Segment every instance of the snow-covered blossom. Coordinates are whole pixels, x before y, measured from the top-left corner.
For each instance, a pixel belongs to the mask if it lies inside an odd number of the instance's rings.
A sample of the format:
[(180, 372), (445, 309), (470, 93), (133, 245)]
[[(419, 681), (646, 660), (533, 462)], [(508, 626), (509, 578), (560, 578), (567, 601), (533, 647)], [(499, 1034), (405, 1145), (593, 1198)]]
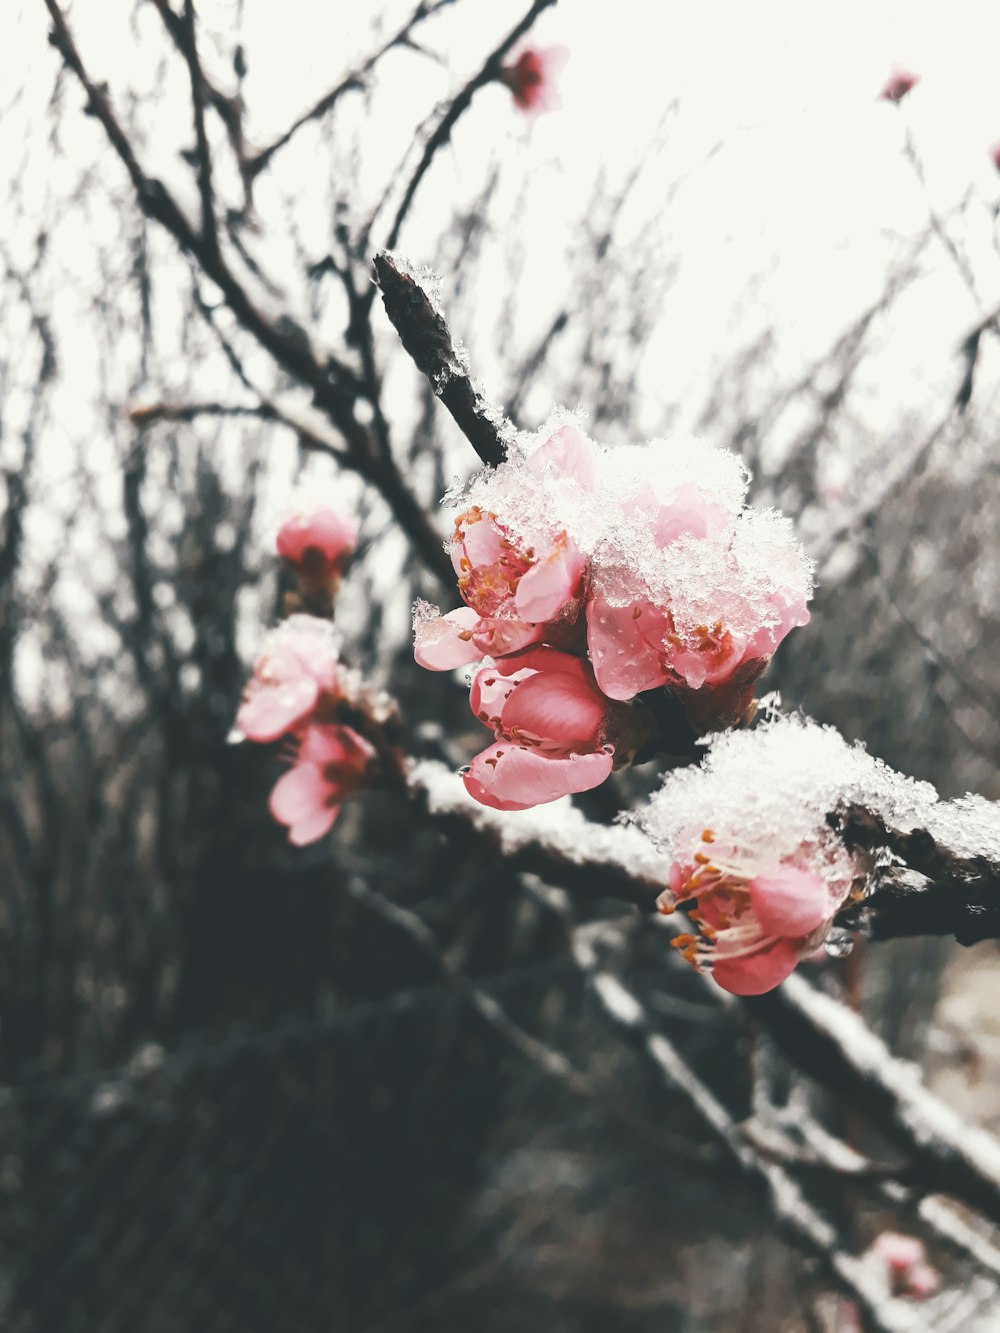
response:
[(897, 104), (913, 89), (920, 80), (920, 75), (901, 67), (895, 69), (885, 82), (879, 94), (879, 99), (890, 101)]
[(501, 809), (525, 809), (595, 787), (606, 779), (614, 767), (616, 744), (635, 745), (638, 738), (628, 707), (609, 701), (597, 687), (591, 668), (579, 657), (541, 645), (481, 668), (471, 684), (470, 705), (475, 716), (494, 731), (496, 740), (473, 759), (463, 778), (468, 791), (483, 804)]
[(561, 106), (561, 99), (556, 86), (556, 82), (569, 57), (569, 49), (563, 46), (554, 46), (547, 48), (525, 47), (511, 65), (503, 66), (498, 77), (511, 91), (515, 104), (523, 111), (530, 114), (556, 110)]
[(269, 808), (274, 820), (288, 827), (288, 838), (293, 845), (302, 846), (316, 841), (328, 833), (338, 815), (344, 799), (365, 784), (368, 768), (375, 755), (374, 747), (350, 727), (338, 725), (308, 725), (297, 745), (294, 766), (278, 780), (270, 795)]
[(328, 588), (338, 581), (346, 562), (356, 549), (358, 536), (357, 524), (322, 498), (302, 499), (279, 529), (276, 541), (277, 552), (295, 571), (306, 591)]
[(259, 742), (275, 741), (321, 711), (322, 707), (337, 697), (340, 668), (336, 635), (329, 622), (307, 615), (294, 615), (284, 621), (268, 635), (237, 715), (236, 730), (246, 739)]
[(827, 817), (850, 804), (864, 806), (898, 828), (933, 827), (937, 796), (931, 787), (904, 779), (859, 748), (851, 746), (832, 729), (793, 717), (764, 722), (752, 731), (732, 731), (713, 738), (702, 766), (672, 772), (636, 821), (673, 859), (670, 881), (658, 902), (662, 911), (686, 908), (694, 930), (675, 939), (676, 945), (693, 964), (710, 971), (720, 986), (740, 994), (760, 993), (776, 986), (827, 936), (835, 914), (851, 894), (862, 892), (872, 868), (865, 852), (848, 850)]
[(925, 1246), (918, 1237), (887, 1231), (881, 1233), (872, 1244), (871, 1253), (885, 1267), (892, 1288), (896, 1294), (912, 1296), (917, 1299), (925, 1299), (936, 1292), (940, 1284), (940, 1275), (928, 1261)]
[(537, 433), (512, 440), (504, 463), (478, 473), (454, 498), (458, 511), (450, 547), (465, 607), (442, 616), (436, 608), (417, 605), (414, 652), (418, 663), (438, 671), (469, 664), (486, 655), (496, 662), (536, 644), (585, 658), (598, 688), (607, 699), (625, 703), (650, 690), (666, 688), (681, 698), (692, 724), (702, 731), (743, 722), (751, 715), (755, 681), (788, 631), (807, 622), (812, 570), (786, 518), (745, 506), (748, 473), (736, 456), (690, 439), (606, 449), (588, 439), (564, 412)]

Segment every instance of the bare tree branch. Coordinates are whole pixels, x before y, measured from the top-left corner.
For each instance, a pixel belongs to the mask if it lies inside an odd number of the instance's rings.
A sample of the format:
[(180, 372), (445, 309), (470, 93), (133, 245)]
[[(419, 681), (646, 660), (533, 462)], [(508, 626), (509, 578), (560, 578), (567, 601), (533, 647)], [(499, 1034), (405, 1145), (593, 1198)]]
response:
[(444, 318), (409, 267), (384, 251), (375, 256), (373, 263), (376, 282), (382, 293), (386, 312), (404, 347), (420, 371), (427, 377), (435, 391), (483, 462), (491, 467), (503, 462), (507, 455), (506, 440), (512, 429), (498, 410), (492, 407), (477, 389), (471, 377), (465, 360), (456, 349)]

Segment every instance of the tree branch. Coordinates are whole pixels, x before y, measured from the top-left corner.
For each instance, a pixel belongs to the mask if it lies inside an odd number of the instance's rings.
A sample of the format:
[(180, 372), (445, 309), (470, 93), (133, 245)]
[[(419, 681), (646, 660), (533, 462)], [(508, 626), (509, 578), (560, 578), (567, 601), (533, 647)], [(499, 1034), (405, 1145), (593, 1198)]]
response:
[(456, 348), (444, 317), (408, 265), (385, 252), (380, 252), (373, 260), (375, 280), (382, 293), (386, 312), (408, 354), (426, 378), (484, 464), (495, 467), (507, 457), (507, 440), (513, 429), (497, 409), (493, 408), (478, 390), (470, 376), (466, 360)]

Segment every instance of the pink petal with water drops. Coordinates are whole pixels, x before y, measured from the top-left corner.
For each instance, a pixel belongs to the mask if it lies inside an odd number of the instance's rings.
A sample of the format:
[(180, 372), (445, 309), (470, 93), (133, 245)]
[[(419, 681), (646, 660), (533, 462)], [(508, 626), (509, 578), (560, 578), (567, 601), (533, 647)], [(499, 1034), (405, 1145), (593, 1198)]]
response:
[(591, 789), (606, 780), (612, 770), (614, 756), (604, 752), (560, 758), (547, 758), (534, 751), (497, 741), (474, 758), (468, 772), (463, 775), (467, 790), (479, 803), (502, 810), (520, 810), (559, 799), (565, 795)]
[(639, 693), (665, 684), (670, 677), (664, 663), (664, 637), (671, 629), (668, 615), (647, 601), (636, 602), (623, 607), (614, 606), (601, 598), (594, 598), (587, 606), (588, 647), (597, 683), (609, 698), (626, 701)]
[(417, 663), (427, 669), (437, 671), (451, 670), (476, 661), (485, 654), (473, 639), (473, 632), (480, 624), (480, 619), (471, 608), (463, 607), (446, 614), (416, 620), (414, 628), (414, 656)]
[(739, 995), (755, 995), (765, 993), (777, 987), (792, 973), (799, 959), (799, 954), (794, 944), (787, 940), (779, 939), (766, 948), (744, 957), (727, 959), (721, 948), (715, 953), (712, 975), (716, 983), (729, 992)]

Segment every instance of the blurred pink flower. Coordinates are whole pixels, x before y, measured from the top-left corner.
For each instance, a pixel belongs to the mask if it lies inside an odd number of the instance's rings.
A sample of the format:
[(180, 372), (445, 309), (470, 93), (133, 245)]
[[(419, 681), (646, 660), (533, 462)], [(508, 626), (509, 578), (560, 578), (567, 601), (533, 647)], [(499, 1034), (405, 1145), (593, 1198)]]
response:
[(339, 513), (328, 504), (318, 503), (314, 506), (303, 506), (283, 523), (277, 535), (277, 552), (295, 571), (306, 587), (320, 588), (328, 586), (339, 578), (347, 561), (356, 549), (358, 530), (353, 520)]
[(569, 49), (562, 45), (545, 48), (525, 48), (512, 64), (501, 69), (499, 78), (511, 91), (515, 104), (526, 113), (532, 114), (559, 109), (562, 103), (556, 86), (556, 82), (569, 57)]
[(925, 1299), (934, 1293), (940, 1285), (940, 1276), (928, 1262), (924, 1244), (918, 1237), (887, 1231), (881, 1233), (872, 1244), (871, 1251), (886, 1267), (892, 1285), (897, 1294), (909, 1295), (919, 1299)]
[(467, 789), (479, 803), (504, 810), (524, 809), (600, 785), (613, 770), (617, 707), (602, 695), (587, 664), (578, 657), (547, 646), (533, 647), (479, 671), (472, 683), (469, 706), (479, 719), (494, 730), (497, 740), (476, 756), (463, 778)]
[(302, 846), (316, 841), (328, 833), (338, 815), (344, 799), (365, 784), (368, 767), (375, 754), (374, 748), (351, 728), (337, 725), (309, 725), (298, 743), (295, 765), (278, 780), (270, 795), (269, 808), (274, 820), (288, 827), (288, 839), (294, 846)]
[(902, 68), (896, 68), (886, 81), (879, 94), (879, 99), (890, 101), (897, 104), (920, 82), (920, 75)]
[(694, 966), (709, 968), (716, 983), (726, 990), (741, 995), (761, 994), (778, 986), (826, 935), (834, 914), (850, 887), (849, 881), (832, 886), (817, 870), (793, 860), (785, 860), (775, 869), (759, 873), (735, 847), (715, 846), (714, 833), (706, 828), (701, 837), (701, 845), (688, 863), (676, 862), (671, 870), (670, 885), (656, 901), (660, 911), (670, 915), (681, 903), (696, 903), (687, 914), (699, 933), (678, 935), (672, 942)]
[(990, 158), (995, 168), (1000, 172), (1000, 142), (996, 142), (989, 151)]
[(545, 624), (566, 614), (581, 597), (585, 559), (566, 532), (558, 534), (546, 551), (526, 546), (493, 515), (474, 506), (457, 517), (450, 549), (460, 591), (467, 605), (446, 615), (419, 619), (415, 626), (415, 656), (417, 663), (431, 670), (446, 670), (465, 665), (487, 655), (498, 658), (542, 640)]
[(313, 716), (324, 699), (336, 697), (339, 660), (334, 632), (330, 623), (301, 613), (290, 617), (269, 634), (244, 695), (236, 720), (236, 729), (247, 739), (259, 742), (274, 741)]

